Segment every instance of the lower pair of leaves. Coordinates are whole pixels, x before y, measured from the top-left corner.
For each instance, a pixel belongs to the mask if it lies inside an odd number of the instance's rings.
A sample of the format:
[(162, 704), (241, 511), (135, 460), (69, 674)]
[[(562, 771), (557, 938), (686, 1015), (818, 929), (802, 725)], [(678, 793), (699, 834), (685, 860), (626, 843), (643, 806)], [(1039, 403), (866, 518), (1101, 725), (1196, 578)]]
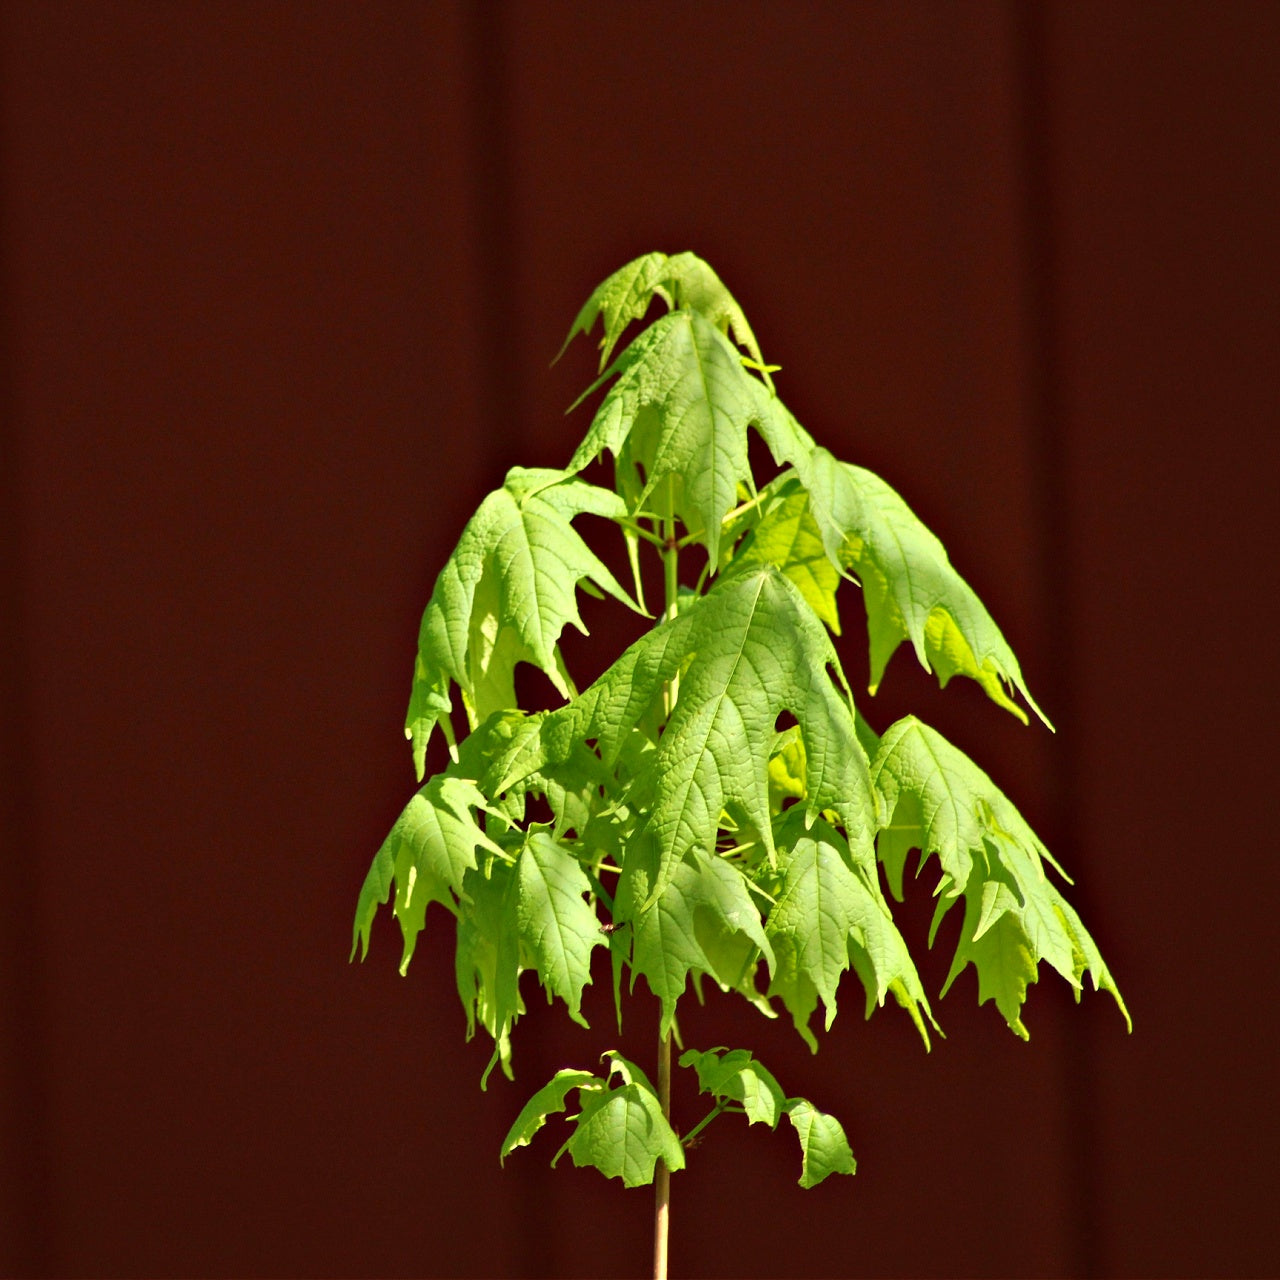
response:
[(583, 1070), (563, 1069), (528, 1101), (509, 1131), (499, 1155), (502, 1160), (516, 1148), (528, 1144), (550, 1115), (566, 1110), (568, 1093), (577, 1089), (581, 1111), (569, 1118), (575, 1129), (551, 1161), (553, 1166), (567, 1150), (577, 1167), (594, 1166), (607, 1177), (621, 1177), (626, 1187), (651, 1184), (659, 1158), (671, 1172), (685, 1167), (684, 1149), (711, 1120), (729, 1110), (746, 1114), (749, 1123), (764, 1122), (774, 1129), (785, 1114), (798, 1134), (802, 1155), (801, 1187), (813, 1187), (833, 1173), (854, 1174), (856, 1165), (841, 1124), (802, 1098), (787, 1098), (773, 1076), (747, 1051), (718, 1048), (706, 1051), (688, 1050), (678, 1062), (697, 1071), (700, 1091), (716, 1100), (712, 1110), (682, 1141), (664, 1115), (661, 1103), (648, 1078), (635, 1064), (612, 1049), (601, 1056), (611, 1063), (605, 1078)]

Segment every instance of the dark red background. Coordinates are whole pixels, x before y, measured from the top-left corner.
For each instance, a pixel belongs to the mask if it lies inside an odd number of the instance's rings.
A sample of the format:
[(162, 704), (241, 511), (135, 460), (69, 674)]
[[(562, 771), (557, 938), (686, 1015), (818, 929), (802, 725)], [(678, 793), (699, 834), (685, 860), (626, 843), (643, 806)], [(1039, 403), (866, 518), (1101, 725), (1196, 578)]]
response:
[[(547, 1173), (554, 1133), (498, 1168), (498, 1143), (525, 1097), (560, 1065), (585, 1065), (616, 1041), (601, 971), (586, 1034), (535, 998), (516, 1036), (518, 1081), (476, 1088), (488, 1047), (463, 1043), (447, 924), (437, 917), (403, 981), (394, 927), (381, 920), (367, 964), (347, 965), (350, 916), (367, 861), (413, 785), (401, 723), (419, 611), (468, 514), (510, 464), (563, 465), (588, 420), (560, 413), (592, 373), (588, 344), (546, 367), (584, 295), (607, 273), (641, 251), (695, 249), (714, 264), (746, 307), (791, 407), (835, 452), (881, 471), (934, 527), (1002, 625), (1059, 733), (1023, 728), (967, 686), (937, 694), (903, 654), (868, 712), (876, 724), (917, 708), (981, 759), (1077, 877), (1073, 895), (1114, 968), (1136, 1020), (1132, 1038), (1105, 997), (1072, 1002), (1052, 973), (1031, 994), (1023, 1046), (965, 976), (938, 1011), (949, 1037), (926, 1056), (894, 1009), (863, 1023), (855, 990), (817, 1058), (784, 1026), (717, 999), (683, 1017), (691, 1044), (750, 1043), (790, 1088), (846, 1119), (861, 1171), (801, 1193), (793, 1139), (720, 1122), (674, 1182), (673, 1271), (709, 1275), (1274, 1275), (1275, 1118), (1276, 306), (1280, 5), (1245, 4), (72, 3), (8, 3), (3, 16), (3, 328), (0, 335), (4, 803), (0, 1268), (22, 1275), (625, 1275), (647, 1268), (650, 1195), (566, 1166)], [(624, 1046), (651, 1063), (650, 1003), (636, 998)], [(599, 608), (580, 660), (601, 662), (622, 634)], [(856, 599), (849, 599), (848, 667), (864, 671)], [(903, 916), (914, 940), (930, 914), (922, 882)], [(935, 990), (948, 956), (923, 964)]]

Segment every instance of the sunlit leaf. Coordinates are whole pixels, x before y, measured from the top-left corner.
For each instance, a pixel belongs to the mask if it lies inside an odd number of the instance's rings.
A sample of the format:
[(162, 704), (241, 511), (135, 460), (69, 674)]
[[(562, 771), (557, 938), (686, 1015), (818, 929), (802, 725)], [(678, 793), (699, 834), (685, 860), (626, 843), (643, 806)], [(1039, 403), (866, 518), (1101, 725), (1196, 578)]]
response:
[(902, 872), (909, 850), (920, 849), (922, 861), (936, 854), (941, 868), (934, 931), (950, 906), (962, 896), (965, 901), (964, 923), (947, 987), (969, 962), (978, 969), (980, 1001), (994, 999), (1012, 1029), (1025, 1039), (1027, 1032), (1020, 1015), (1028, 984), (1036, 981), (1038, 963), (1044, 959), (1079, 992), (1082, 974), (1089, 972), (1096, 988), (1110, 991), (1127, 1020), (1125, 1005), (1096, 946), (1073, 911), (1046, 877), (1045, 863), (1058, 870), (1048, 851), (1012, 804), (977, 765), (933, 729), (911, 716), (891, 725), (882, 738), (871, 769), (887, 824), (878, 837), (878, 850), (895, 897), (902, 898)]
[(569, 1153), (577, 1167), (593, 1166), (607, 1177), (619, 1177), (628, 1188), (652, 1183), (657, 1160), (662, 1159), (670, 1172), (685, 1168), (684, 1154), (679, 1139), (664, 1116), (658, 1096), (642, 1071), (622, 1055), (610, 1050), (611, 1076), (615, 1074), (623, 1081), (620, 1086), (580, 1090), (581, 1113), (575, 1119), (575, 1131), (561, 1150)]
[(810, 506), (831, 561), (857, 576), (863, 590), (868, 620), (872, 691), (879, 685), (888, 660), (901, 641), (910, 640), (923, 667), (936, 673), (943, 686), (954, 674), (963, 674), (977, 681), (993, 700), (1025, 721), (1026, 714), (1005, 689), (1017, 690), (1041, 719), (1048, 723), (1027, 689), (1018, 661), (981, 601), (951, 565), (944, 548), (887, 483), (866, 469), (838, 461), (823, 448), (815, 448), (796, 465), (810, 497)]
[(770, 992), (781, 997), (793, 1016), (797, 1028), (816, 1053), (818, 1045), (807, 1023), (819, 999), (826, 1006), (825, 1025), (829, 1031), (837, 1011), (837, 988), (844, 973), (853, 963), (865, 987), (867, 1016), (891, 991), (913, 1019), (928, 1046), (925, 1018), (932, 1020), (928, 1002), (905, 944), (881, 898), (852, 869), (847, 843), (838, 832), (820, 820), (807, 832), (796, 822), (789, 823), (791, 839), (778, 850), (784, 880), (765, 927), (776, 958)]
[(786, 1113), (797, 1133), (802, 1148), (802, 1172), (798, 1184), (806, 1189), (816, 1186), (833, 1173), (855, 1174), (856, 1164), (842, 1127), (836, 1118), (820, 1111), (805, 1099), (797, 1098), (789, 1101)]
[(764, 360), (743, 311), (708, 264), (689, 252), (671, 256), (652, 252), (632, 261), (602, 282), (583, 306), (565, 340), (565, 347), (578, 333), (589, 333), (598, 318), (602, 318), (600, 369), (604, 370), (621, 334), (630, 322), (643, 318), (655, 296), (662, 299), (670, 309), (695, 310), (745, 349), (759, 366)]
[(572, 692), (555, 646), (569, 622), (585, 633), (576, 601), (575, 587), (584, 580), (633, 608), (638, 608), (569, 521), (583, 513), (618, 519), (626, 510), (618, 495), (555, 471), (513, 468), (503, 486), (485, 498), (439, 576), (423, 617), (406, 733), (411, 737), (419, 776), (431, 731), (450, 711), (449, 681), (459, 685), (474, 723), (496, 710), (516, 707), (512, 675), (517, 662), (526, 661), (541, 669), (565, 698)]
[(569, 472), (581, 470), (607, 450), (619, 459), (619, 470), (636, 478), (631, 508), (639, 510), (666, 484), (674, 488), (674, 510), (707, 549), (712, 565), (717, 562), (722, 520), (738, 502), (739, 485), (750, 481), (747, 429), (754, 426), (774, 452), (776, 462), (797, 461), (801, 448), (788, 416), (768, 387), (746, 369), (728, 337), (695, 310), (669, 313), (642, 333), (616, 360), (605, 376), (618, 376), (600, 404), (589, 432), (569, 463)]
[(401, 924), (404, 937), (401, 973), (408, 968), (429, 902), (437, 901), (456, 914), (455, 899), (461, 895), (465, 872), (476, 866), (475, 849), (496, 847), (477, 823), (476, 812), (486, 806), (485, 798), (470, 780), (438, 774), (414, 795), (377, 852), (360, 893), (353, 930), (353, 956), (357, 946), (367, 955), (371, 925), (378, 906), (388, 901), (394, 883), (396, 890), (394, 911)]

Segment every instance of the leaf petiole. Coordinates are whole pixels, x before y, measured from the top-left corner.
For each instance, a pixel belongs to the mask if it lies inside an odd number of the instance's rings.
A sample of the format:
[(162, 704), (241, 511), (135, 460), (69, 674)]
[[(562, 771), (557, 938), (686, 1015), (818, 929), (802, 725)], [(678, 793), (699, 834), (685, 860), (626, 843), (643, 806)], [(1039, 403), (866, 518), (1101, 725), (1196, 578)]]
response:
[(732, 509), (723, 516), (721, 522), (722, 527), (727, 525), (741, 515), (759, 505), (765, 495), (765, 491), (757, 491), (754, 496)]
[(604, 888), (593, 868), (587, 865), (584, 869), (595, 895), (599, 901), (603, 902), (612, 916), (614, 909), (614, 899)]
[[(738, 517), (760, 504), (764, 496), (763, 492), (757, 492), (753, 497), (745, 501), (725, 514), (721, 520), (721, 528), (727, 528)], [(683, 549), (705, 538), (705, 529), (699, 529), (688, 534), (677, 542), (677, 549)]]
[(732, 1104), (726, 1100), (718, 1104), (692, 1129), (686, 1134), (681, 1137), (681, 1146), (688, 1147), (693, 1145), (701, 1131), (716, 1118), (722, 1114), (729, 1113), (745, 1114), (745, 1108), (739, 1105)]
[(755, 881), (749, 879), (747, 887), (749, 891), (753, 892), (773, 906), (777, 906), (777, 899), (766, 891)]
[(638, 519), (630, 517), (618, 517), (616, 521), (619, 525), (661, 549), (665, 548), (665, 541), (650, 529), (639, 523)]

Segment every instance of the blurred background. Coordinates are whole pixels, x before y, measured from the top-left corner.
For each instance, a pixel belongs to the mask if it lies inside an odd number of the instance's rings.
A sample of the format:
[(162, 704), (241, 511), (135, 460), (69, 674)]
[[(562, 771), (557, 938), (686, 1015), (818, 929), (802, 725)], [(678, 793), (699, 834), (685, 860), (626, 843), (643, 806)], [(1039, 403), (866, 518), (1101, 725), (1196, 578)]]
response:
[[(598, 280), (640, 252), (693, 250), (709, 260), (744, 306), (790, 408), (833, 452), (881, 472), (940, 536), (1001, 625), (1058, 734), (1022, 726), (961, 680), (941, 694), (903, 650), (865, 712), (879, 728), (912, 708), (976, 756), (1076, 877), (1072, 892), (1135, 1016), (1132, 1037), (1107, 996), (1072, 998), (1052, 972), (1030, 993), (1023, 1045), (966, 974), (936, 1010), (947, 1036), (926, 1056), (906, 1017), (890, 1006), (865, 1023), (855, 988), (815, 1058), (789, 1027), (720, 997), (681, 1013), (687, 1044), (750, 1044), (784, 1084), (845, 1121), (860, 1172), (803, 1193), (793, 1137), (722, 1120), (673, 1182), (672, 1274), (718, 1276), (1266, 1275), (1276, 1273), (1276, 559), (1280, 7), (1272, 3), (964, 3), (178, 2), (7, 2), (0, 27), (0, 571), (3, 852), (0, 862), (0, 1271), (29, 1276), (625, 1276), (648, 1269), (651, 1195), (550, 1161), (557, 1127), (498, 1167), (498, 1144), (525, 1099), (561, 1065), (589, 1066), (609, 1046), (653, 1063), (653, 1002), (637, 992), (618, 1040), (603, 965), (581, 1031), (532, 992), (515, 1038), (517, 1080), (478, 1088), (489, 1045), (464, 1042), (448, 919), (434, 908), (408, 978), (398, 977), (398, 930), (380, 918), (364, 965), (348, 965), (351, 916), (368, 860), (415, 785), (402, 723), (421, 608), (468, 515), (511, 464), (563, 466), (590, 417), (562, 413), (595, 372), (588, 341), (549, 366), (579, 306)], [(600, 605), (579, 654), (602, 665), (630, 624)], [(848, 597), (843, 653), (854, 685), (866, 684), (860, 605)], [(933, 874), (909, 892), (902, 928), (923, 948)], [(932, 995), (946, 976), (958, 915), (920, 965)], [(678, 1124), (701, 1117), (698, 1099), (677, 1097)]]

